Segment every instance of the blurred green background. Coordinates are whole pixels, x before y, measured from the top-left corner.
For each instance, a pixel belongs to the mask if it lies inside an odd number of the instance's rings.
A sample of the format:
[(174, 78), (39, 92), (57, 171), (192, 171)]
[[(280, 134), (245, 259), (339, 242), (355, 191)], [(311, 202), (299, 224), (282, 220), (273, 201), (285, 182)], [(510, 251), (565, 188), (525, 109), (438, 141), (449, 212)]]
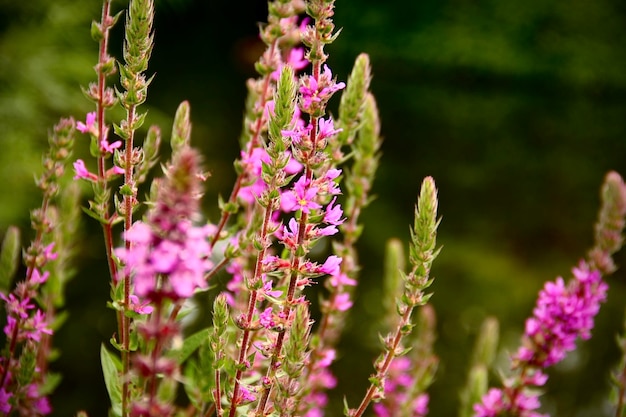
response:
[[(333, 398), (334, 415), (340, 415), (342, 395), (354, 406), (364, 391), (372, 360), (378, 352), (382, 250), (389, 237), (407, 239), (416, 195), (423, 176), (433, 175), (440, 191), (441, 224), (439, 242), (445, 246), (435, 265), (432, 303), (438, 314), (438, 339), (436, 350), (442, 361), (431, 393), (431, 416), (456, 416), (458, 393), (467, 372), (466, 364), (480, 323), (488, 314), (498, 317), (502, 326), (502, 357), (515, 348), (543, 281), (565, 275), (591, 245), (600, 184), (607, 170), (626, 171), (626, 2), (615, 0), (568, 2), (552, 0), (427, 0), (417, 1), (337, 0), (336, 25), (344, 30), (331, 47), (329, 64), (340, 81), (345, 79), (358, 52), (370, 54), (374, 75), (372, 85), (382, 116), (383, 158), (374, 189), (378, 197), (362, 217), (366, 227), (361, 241), (362, 281), (336, 368), (341, 384)], [(93, 80), (98, 47), (89, 38), (90, 21), (100, 16), (100, 1), (65, 0), (0, 1), (0, 236), (11, 223), (28, 229), (28, 211), (40, 202), (33, 180), (46, 147), (46, 133), (61, 116), (72, 115), (81, 120), (92, 108), (79, 89)], [(215, 218), (217, 194), (227, 195), (234, 180), (232, 161), (236, 156), (247, 78), (255, 75), (252, 66), (263, 48), (257, 37), (257, 24), (267, 18), (264, 1), (157, 0), (156, 42), (149, 72), (157, 74), (148, 97), (149, 121), (169, 132), (174, 111), (181, 100), (191, 100), (194, 142), (205, 154), (207, 168), (212, 172), (205, 201), (207, 213)], [(68, 416), (83, 408), (95, 417), (106, 416), (106, 394), (99, 367), (98, 346), (114, 333), (113, 313), (105, 307), (109, 292), (98, 225), (85, 218), (77, 278), (68, 287), (69, 320), (55, 337), (62, 354), (54, 366), (66, 376), (53, 401), (56, 416)], [(619, 361), (614, 336), (622, 328), (626, 274), (622, 269), (609, 279), (609, 299), (598, 317), (593, 339), (553, 370), (543, 398), (544, 411), (559, 416), (612, 416), (607, 404), (610, 368)], [(111, 42), (111, 54), (121, 56), (122, 25), (117, 26)], [(77, 156), (87, 157), (86, 139), (78, 145)], [(619, 254), (617, 263), (626, 265), (626, 256)], [(117, 1), (116, 11), (126, 6), (124, 1)]]

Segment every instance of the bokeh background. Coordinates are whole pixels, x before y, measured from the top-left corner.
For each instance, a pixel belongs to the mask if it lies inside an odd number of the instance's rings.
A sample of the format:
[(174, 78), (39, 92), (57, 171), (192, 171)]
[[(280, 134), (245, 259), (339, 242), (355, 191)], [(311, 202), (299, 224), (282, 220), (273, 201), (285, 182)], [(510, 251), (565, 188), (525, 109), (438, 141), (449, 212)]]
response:
[[(336, 25), (344, 30), (329, 50), (332, 71), (344, 81), (358, 52), (370, 54), (374, 75), (372, 86), (380, 107), (384, 141), (382, 162), (374, 188), (377, 198), (362, 216), (366, 227), (361, 242), (362, 282), (335, 369), (341, 386), (333, 396), (334, 415), (340, 415), (342, 396), (354, 405), (363, 393), (379, 346), (382, 251), (389, 237), (407, 240), (416, 195), (423, 176), (433, 175), (440, 191), (441, 227), (438, 241), (445, 246), (434, 267), (433, 303), (438, 315), (436, 352), (442, 360), (431, 393), (431, 416), (456, 416), (458, 391), (465, 378), (472, 345), (484, 317), (496, 316), (502, 325), (501, 356), (516, 348), (525, 321), (545, 280), (565, 275), (591, 245), (600, 183), (609, 169), (626, 172), (626, 3), (620, 0), (564, 2), (555, 0), (337, 0)], [(89, 37), (90, 20), (100, 18), (99, 0), (0, 0), (0, 236), (13, 223), (28, 231), (28, 211), (40, 202), (33, 180), (46, 147), (46, 133), (61, 116), (72, 115), (81, 120), (92, 108), (79, 89), (93, 80), (98, 47)], [(257, 25), (266, 19), (266, 3), (262, 1), (157, 0), (156, 41), (149, 73), (157, 73), (148, 95), (149, 121), (169, 132), (174, 111), (181, 100), (191, 101), (194, 143), (203, 150), (211, 175), (205, 201), (206, 213), (215, 219), (217, 194), (227, 195), (234, 180), (232, 161), (236, 156), (245, 95), (244, 80), (255, 75), (252, 67), (263, 47), (257, 36)], [(106, 416), (107, 400), (99, 365), (99, 346), (114, 332), (113, 313), (105, 307), (109, 292), (98, 225), (85, 218), (76, 278), (67, 286), (69, 319), (56, 338), (61, 354), (54, 367), (66, 375), (53, 400), (56, 416), (68, 416), (83, 408), (95, 417)], [(622, 269), (609, 279), (610, 296), (598, 317), (593, 339), (551, 372), (543, 400), (545, 412), (561, 416), (609, 416), (610, 369), (620, 360), (614, 337), (622, 327), (626, 295), (626, 273)], [(121, 56), (122, 25), (117, 26), (111, 42), (111, 55)], [(87, 139), (77, 147), (77, 156), (88, 156)], [(117, 1), (114, 8), (121, 10), (127, 2)], [(625, 255), (618, 255), (618, 264), (626, 264)]]

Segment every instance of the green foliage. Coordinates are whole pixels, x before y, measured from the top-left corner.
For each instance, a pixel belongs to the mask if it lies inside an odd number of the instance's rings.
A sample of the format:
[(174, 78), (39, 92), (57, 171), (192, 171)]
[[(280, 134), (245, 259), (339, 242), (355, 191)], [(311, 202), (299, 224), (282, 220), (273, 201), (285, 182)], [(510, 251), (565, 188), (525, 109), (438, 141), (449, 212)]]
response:
[(21, 248), (20, 243), (20, 232), (19, 228), (13, 226), (7, 229), (0, 251), (0, 291), (6, 294), (9, 292), (11, 286), (12, 280), (19, 265), (19, 260)]
[(119, 360), (115, 355), (111, 354), (107, 348), (102, 343), (100, 351), (100, 355), (102, 370), (106, 387), (108, 392), (111, 404), (111, 412), (116, 416), (122, 416), (122, 411), (121, 374), (122, 366)]

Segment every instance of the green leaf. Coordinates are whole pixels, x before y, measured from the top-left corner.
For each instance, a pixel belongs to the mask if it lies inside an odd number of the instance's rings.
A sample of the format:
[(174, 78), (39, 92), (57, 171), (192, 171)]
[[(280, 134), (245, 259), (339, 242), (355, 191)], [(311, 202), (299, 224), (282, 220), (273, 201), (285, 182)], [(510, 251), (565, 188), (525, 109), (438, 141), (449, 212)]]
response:
[(101, 27), (97, 22), (93, 21), (91, 27), (91, 36), (93, 40), (97, 42), (101, 41), (104, 37), (104, 35)]
[(19, 265), (20, 245), (20, 232), (18, 228), (14, 226), (10, 226), (7, 230), (0, 253), (0, 292), (8, 293), (10, 288), (12, 279)]
[(42, 385), (40, 385), (39, 392), (40, 395), (48, 395), (53, 393), (56, 388), (60, 383), (62, 379), (62, 375), (59, 373), (48, 373), (46, 376)]
[(90, 209), (85, 207), (81, 207), (84, 213), (101, 223), (104, 224), (106, 224), (106, 220), (104, 218), (94, 211)]
[(114, 416), (122, 416), (122, 394), (121, 389), (122, 383), (120, 373), (121, 365), (118, 359), (105, 348), (104, 343), (101, 346), (101, 362), (105, 383), (111, 402), (111, 411)]
[(209, 335), (209, 331), (205, 328), (187, 337), (184, 341), (182, 347), (178, 350), (172, 352), (172, 355), (180, 366), (186, 359), (198, 349), (200, 345), (208, 339)]

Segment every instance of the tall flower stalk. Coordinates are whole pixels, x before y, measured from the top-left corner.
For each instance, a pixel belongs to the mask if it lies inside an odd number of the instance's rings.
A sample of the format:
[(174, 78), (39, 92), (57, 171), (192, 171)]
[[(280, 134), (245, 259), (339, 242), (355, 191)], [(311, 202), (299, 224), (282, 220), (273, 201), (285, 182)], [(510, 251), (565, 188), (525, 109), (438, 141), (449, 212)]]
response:
[[(146, 74), (153, 46), (154, 0), (129, 0), (121, 63), (108, 54), (111, 29), (121, 15), (111, 16), (111, 0), (103, 0), (101, 19), (91, 25), (91, 35), (98, 44), (97, 79), (83, 91), (96, 107), (79, 122), (64, 118), (51, 133), (42, 176), (36, 181), (43, 193), (43, 204), (31, 216), (35, 237), (24, 253), (25, 278), (12, 285), (20, 253), (18, 229), (9, 229), (0, 252), (0, 295), (8, 316), (3, 330), (7, 341), (0, 357), (0, 414), (37, 416), (51, 413), (49, 393), (59, 381), (48, 365), (53, 356), (52, 336), (61, 322), (56, 313), (64, 307), (63, 288), (74, 272), (69, 266), (74, 250), (79, 196), (77, 185), (66, 187), (61, 179), (70, 156), (75, 130), (90, 137), (89, 150), (95, 161), (74, 161), (74, 178), (92, 185), (93, 196), (84, 211), (101, 224), (111, 285), (110, 306), (116, 313), (118, 328), (110, 343), (120, 354), (102, 344), (100, 354), (105, 384), (112, 404), (108, 414), (118, 417), (323, 416), (329, 403), (327, 391), (338, 385), (331, 366), (340, 355), (337, 348), (358, 282), (359, 263), (356, 246), (362, 230), (360, 214), (369, 204), (382, 141), (376, 101), (369, 90), (371, 71), (368, 55), (360, 54), (346, 83), (337, 80), (330, 67), (326, 47), (339, 36), (333, 21), (335, 0), (275, 0), (268, 3), (268, 22), (259, 29), (266, 48), (255, 66), (259, 78), (249, 81), (240, 157), (235, 163), (237, 178), (227, 201), (219, 200), (220, 216), (215, 225), (203, 218), (201, 210), (202, 184), (207, 179), (199, 152), (191, 147), (191, 104), (183, 100), (176, 112), (170, 140), (171, 159), (162, 165), (162, 175), (152, 180), (142, 219), (138, 191), (159, 159), (161, 130), (150, 126), (140, 147), (136, 143), (147, 113), (141, 112), (151, 80)], [(497, 321), (486, 320), (462, 396), (461, 415), (541, 417), (538, 391), (547, 381), (546, 369), (562, 360), (579, 339), (588, 339), (608, 288), (602, 277), (617, 270), (611, 256), (622, 247), (626, 212), (626, 186), (618, 174), (611, 172), (602, 189), (602, 205), (595, 229), (595, 244), (567, 282), (561, 278), (545, 284), (525, 328), (522, 345), (512, 357), (511, 373), (500, 388), (488, 389), (488, 371), (497, 347)], [(426, 417), (431, 402), (427, 391), (436, 371), (434, 308), (429, 305), (432, 265), (437, 256), (438, 192), (432, 176), (421, 183), (409, 245), (409, 272), (405, 272), (403, 246), (395, 239), (387, 245), (383, 303), (386, 313), (383, 346), (360, 403), (353, 409), (345, 402), (344, 415), (361, 417), (370, 409), (379, 417)], [(624, 415), (626, 373), (623, 360), (615, 374), (616, 416)], [(191, 333), (189, 324), (205, 301), (211, 301), (210, 327)], [(117, 125), (106, 121), (111, 109), (119, 102), (126, 115)], [(318, 317), (307, 287), (321, 283)], [(331, 98), (341, 93), (336, 119), (332, 115)], [(118, 71), (121, 87), (113, 90), (107, 82)]]
[[(76, 188), (62, 189), (63, 176), (73, 148), (75, 128), (74, 119), (62, 119), (49, 135), (49, 151), (43, 161), (44, 171), (36, 182), (43, 195), (41, 207), (31, 212), (31, 224), (36, 236), (24, 253), (25, 277), (11, 289), (11, 273), (5, 277), (0, 288), (0, 297), (4, 302), (7, 315), (4, 331), (6, 343), (0, 356), (0, 411), (5, 415), (17, 413), (21, 415), (47, 415), (52, 411), (48, 395), (60, 380), (48, 372), (48, 364), (52, 355), (51, 336), (58, 325), (55, 321), (56, 310), (64, 305), (62, 292), (67, 281), (72, 275), (70, 271), (54, 268), (54, 262), (58, 260), (65, 267), (73, 252), (72, 243), (66, 234), (73, 229), (66, 224), (76, 224), (75, 210), (61, 211), (60, 198), (76, 202)], [(2, 260), (9, 258), (11, 264), (1, 266), (11, 268), (14, 272), (19, 250), (19, 234), (8, 233), (2, 248)]]
[(548, 377), (544, 370), (563, 360), (567, 353), (575, 349), (577, 339), (589, 340), (594, 323), (594, 319), (606, 297), (608, 287), (602, 278), (602, 274), (609, 274), (615, 270), (611, 255), (621, 247), (623, 241), (624, 217), (626, 213), (626, 186), (620, 176), (614, 172), (610, 172), (607, 176), (601, 192), (602, 203), (595, 229), (595, 244), (589, 254), (589, 260), (582, 260), (573, 270), (573, 278), (567, 283), (560, 277), (552, 282), (548, 282), (540, 292), (532, 317), (527, 319), (522, 344), (512, 358), (513, 377), (505, 380), (504, 388), (491, 388), (474, 407), (475, 417), (491, 417), (503, 415), (525, 417), (540, 417), (545, 415), (536, 411), (540, 406), (537, 388), (543, 386), (547, 381)]
[(385, 397), (385, 381), (389, 376), (395, 358), (404, 355), (406, 351), (402, 344), (403, 339), (411, 333), (413, 329), (412, 315), (416, 307), (425, 305), (432, 294), (426, 294), (425, 290), (432, 284), (433, 280), (430, 276), (430, 272), (433, 261), (438, 256), (440, 249), (436, 247), (436, 232), (440, 221), (437, 217), (438, 199), (434, 181), (430, 176), (423, 181), (416, 208), (414, 225), (411, 234), (411, 241), (409, 253), (409, 260), (412, 267), (410, 273), (403, 275), (404, 283), (403, 295), (396, 300), (396, 311), (399, 317), (395, 329), (383, 338), (385, 352), (375, 361), (374, 367), (376, 372), (369, 378), (371, 383), (358, 407), (354, 409), (346, 409), (346, 415), (350, 417), (359, 417), (364, 413), (371, 401), (377, 401)]

